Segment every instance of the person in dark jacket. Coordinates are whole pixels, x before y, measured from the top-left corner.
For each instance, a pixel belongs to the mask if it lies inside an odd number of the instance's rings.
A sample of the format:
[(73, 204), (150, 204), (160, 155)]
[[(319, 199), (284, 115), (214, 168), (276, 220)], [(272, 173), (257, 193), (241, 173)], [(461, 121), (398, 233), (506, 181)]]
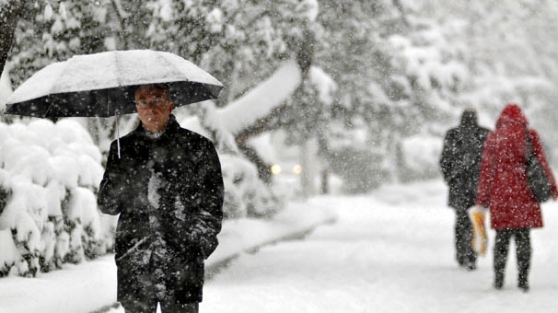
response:
[(216, 248), (218, 243), (217, 236), (221, 229), (223, 196), (224, 190), (220, 162), (213, 144), (209, 139), (180, 127), (172, 113), (174, 105), (170, 100), (168, 89), (164, 84), (139, 86), (135, 93), (136, 106), (141, 123), (135, 130), (111, 145), (104, 176), (100, 184), (98, 203), (100, 210), (104, 213), (113, 215), (120, 214), (116, 232), (115, 258), (117, 267), (118, 290), (117, 298), (126, 312), (155, 312), (159, 302), (162, 312), (198, 312), (198, 305), (202, 300), (202, 291), (204, 280), (204, 261)]
[(518, 287), (524, 291), (528, 291), (529, 287), (528, 278), (532, 251), (530, 237), (530, 228), (539, 228), (543, 226), (542, 212), (539, 204), (529, 187), (526, 172), (527, 136), (530, 136), (533, 153), (542, 165), (552, 188), (552, 196), (555, 200), (558, 196), (558, 191), (553, 174), (547, 162), (540, 139), (536, 131), (528, 127), (528, 121), (519, 106), (515, 104), (508, 104), (501, 113), (497, 121), (495, 130), (488, 135), (482, 157), (482, 163), (476, 204), (490, 209), (491, 228), (496, 229), (496, 235), (494, 249), (494, 287), (500, 290), (503, 286), (509, 245), (511, 237), (515, 238), (518, 272)]
[(445, 181), (449, 187), (449, 194), (448, 205), (455, 209), (456, 216), (455, 229), (455, 238), (456, 258), (459, 265), (467, 269), (472, 270), (476, 268), (477, 253), (472, 249), (472, 225), (468, 215), (468, 209), (475, 204), (483, 145), (489, 130), (478, 125), (476, 112), (472, 109), (467, 109), (462, 113), (460, 125), (448, 131), (445, 137), (440, 163), (441, 170)]

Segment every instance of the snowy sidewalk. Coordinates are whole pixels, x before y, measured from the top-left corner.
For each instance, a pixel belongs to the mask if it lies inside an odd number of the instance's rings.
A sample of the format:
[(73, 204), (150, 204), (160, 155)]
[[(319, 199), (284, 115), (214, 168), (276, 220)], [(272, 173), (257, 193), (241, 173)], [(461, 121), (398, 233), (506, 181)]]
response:
[[(0, 313), (87, 313), (102, 310), (116, 302), (116, 269), (114, 262), (113, 255), (108, 255), (95, 260), (77, 265), (66, 264), (64, 269), (45, 274), (40, 274), (35, 278), (8, 277), (0, 279)], [(220, 245), (213, 255), (206, 261), (207, 273), (210, 275), (234, 258), (243, 253), (255, 251), (263, 246), (280, 241), (302, 237), (320, 225), (334, 222), (337, 218), (332, 212), (319, 207), (311, 206), (306, 203), (290, 203), (286, 209), (270, 220), (239, 219), (224, 222), (222, 231), (219, 235)]]
[[(283, 313), (287, 312), (322, 313), (499, 313), (554, 313), (558, 311), (558, 271), (558, 203), (550, 202), (544, 204), (545, 228), (532, 230), (533, 262), (530, 278), (531, 289), (527, 295), (516, 287), (517, 275), (514, 243), (510, 250), (504, 288), (500, 290), (493, 289), (492, 249), (494, 242), (494, 230), (489, 230), (489, 250), (487, 256), (479, 259), (477, 271), (468, 271), (458, 268), (453, 245), (454, 212), (446, 206), (447, 189), (442, 180), (403, 185), (384, 186), (368, 195), (314, 197), (310, 202), (315, 206), (329, 208), (337, 213), (337, 223), (317, 228), (302, 241), (289, 241), (262, 248), (257, 253), (242, 255), (206, 284), (200, 313)], [(124, 313), (121, 309), (109, 313)]]

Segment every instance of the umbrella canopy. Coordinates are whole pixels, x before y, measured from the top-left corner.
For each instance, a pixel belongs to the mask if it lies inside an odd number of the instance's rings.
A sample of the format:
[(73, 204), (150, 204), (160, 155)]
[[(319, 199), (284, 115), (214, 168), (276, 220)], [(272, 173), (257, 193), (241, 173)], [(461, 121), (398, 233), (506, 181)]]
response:
[(217, 98), (224, 85), (205, 71), (181, 57), (172, 53), (148, 50), (127, 50), (75, 56), (65, 61), (51, 64), (40, 70), (16, 89), (7, 102), (5, 113), (19, 115), (45, 118), (54, 117), (105, 117), (136, 112), (134, 94), (136, 87), (143, 84), (164, 83), (169, 86), (171, 99), (176, 106), (185, 105), (205, 100)]

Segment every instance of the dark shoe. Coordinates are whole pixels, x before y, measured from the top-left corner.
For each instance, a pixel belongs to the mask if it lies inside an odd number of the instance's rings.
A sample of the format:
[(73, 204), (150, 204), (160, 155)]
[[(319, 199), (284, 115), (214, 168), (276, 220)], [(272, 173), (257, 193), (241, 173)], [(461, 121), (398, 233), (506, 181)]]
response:
[(476, 269), (477, 268), (476, 263), (475, 261), (469, 260), (465, 260), (461, 261), (462, 260), (458, 261), (459, 265), (459, 267), (464, 269), (468, 271), (471, 271)]
[(477, 270), (475, 269), (477, 268), (476, 264), (471, 262), (472, 263), (467, 263), (469, 264), (465, 265), (465, 268), (469, 271)]
[(493, 285), (495, 289), (500, 290), (503, 288), (504, 280), (504, 276), (501, 274), (497, 274), (495, 278), (494, 283)]
[(519, 289), (520, 289), (524, 292), (528, 292), (529, 290), (529, 286), (527, 282), (522, 280), (518, 284)]

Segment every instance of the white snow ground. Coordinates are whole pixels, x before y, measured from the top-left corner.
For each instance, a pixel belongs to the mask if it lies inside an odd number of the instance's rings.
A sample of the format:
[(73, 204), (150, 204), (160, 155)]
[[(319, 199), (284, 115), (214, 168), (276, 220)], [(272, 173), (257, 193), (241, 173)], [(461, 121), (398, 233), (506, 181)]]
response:
[[(231, 263), (228, 267), (206, 283), (203, 302), (200, 307), (201, 313), (234, 312), (244, 313), (305, 312), (311, 313), (406, 312), (448, 313), (481, 312), (555, 312), (558, 305), (558, 270), (558, 205), (554, 202), (543, 205), (546, 228), (533, 230), (532, 237), (534, 254), (530, 279), (531, 291), (525, 294), (516, 288), (515, 249), (513, 245), (508, 262), (505, 287), (500, 291), (492, 289), (492, 251), (478, 261), (479, 269), (471, 272), (459, 269), (454, 261), (453, 236), (453, 212), (445, 206), (447, 189), (440, 180), (406, 185), (386, 186), (368, 195), (355, 197), (328, 196), (310, 199), (307, 208), (321, 207), (338, 215), (337, 223), (319, 227), (303, 240), (287, 241), (264, 247), (255, 253), (245, 253)], [(13, 278), (0, 279), (0, 312), (88, 313), (85, 311), (68, 310), (72, 305), (89, 303), (115, 291), (112, 259), (107, 257), (100, 260), (31, 279)], [(292, 222), (305, 207), (289, 211)], [(263, 229), (252, 236), (258, 238), (268, 233)], [(494, 233), (491, 229), (489, 243), (492, 248)], [(109, 313), (123, 313), (122, 308), (116, 308)], [(275, 228), (286, 230), (289, 222)], [(77, 292), (86, 284), (87, 293)]]
[[(554, 202), (543, 205), (546, 227), (532, 232), (534, 256), (530, 282), (532, 290), (525, 295), (516, 287), (515, 250), (513, 245), (508, 263), (505, 287), (500, 291), (492, 289), (492, 251), (478, 261), (479, 268), (472, 272), (459, 269), (454, 261), (453, 238), (453, 212), (445, 206), (446, 188), (440, 180), (404, 186), (400, 185), (384, 187), (367, 196), (355, 197), (321, 197), (311, 200), (312, 205), (334, 209), (339, 215), (338, 223), (319, 228), (303, 241), (294, 241), (264, 248), (256, 254), (243, 256), (223, 273), (207, 284), (204, 301), (200, 311), (204, 313), (221, 312), (319, 312), (382, 313), (427, 312), (431, 313), (464, 312), (522, 312), (556, 312), (558, 305), (557, 293), (558, 289), (558, 207)], [(494, 232), (490, 230), (490, 244), (492, 248)]]
[[(116, 302), (116, 270), (113, 254), (98, 259), (78, 265), (65, 264), (63, 270), (55, 271), (48, 273), (39, 273), (37, 278), (8, 277), (0, 279), (0, 313), (87, 313), (96, 311), (106, 312), (109, 306)], [(319, 225), (330, 223), (336, 219), (336, 215), (324, 208), (311, 206), (307, 203), (292, 202), (282, 211), (271, 219), (241, 219), (226, 221), (219, 236), (220, 245), (207, 261), (206, 266), (210, 270), (229, 260), (243, 251), (252, 251), (263, 245), (277, 241), (301, 236)]]

